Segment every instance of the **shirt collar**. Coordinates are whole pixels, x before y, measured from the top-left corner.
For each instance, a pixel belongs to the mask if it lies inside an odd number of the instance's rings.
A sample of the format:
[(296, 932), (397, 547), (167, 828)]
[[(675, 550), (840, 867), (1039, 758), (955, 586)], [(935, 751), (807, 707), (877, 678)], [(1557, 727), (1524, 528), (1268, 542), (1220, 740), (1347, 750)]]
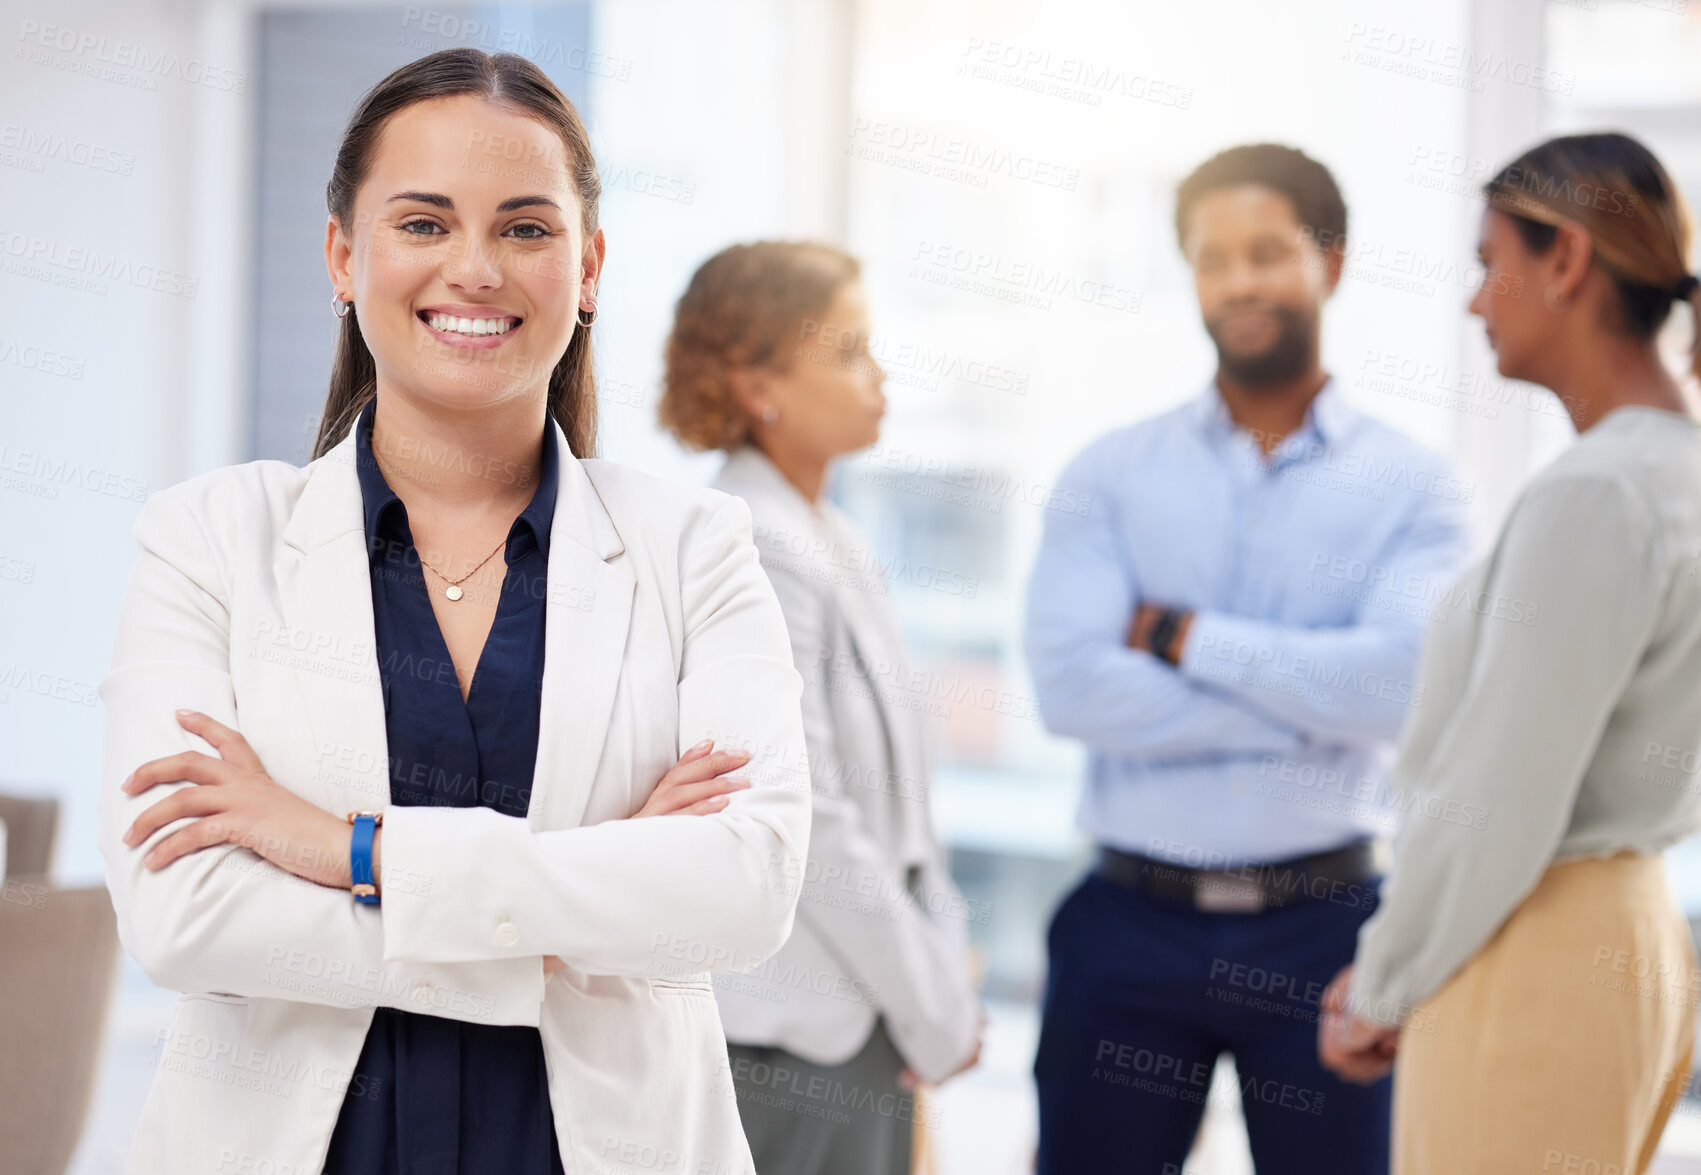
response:
[(386, 516), (393, 508), (405, 518), (405, 509), (383, 476), (371, 448), (372, 424), (376, 402), (375, 398), (365, 405), (356, 421), (355, 465), (363, 499), (365, 530), (370, 545), (379, 535)]
[[(1344, 435), (1351, 421), (1352, 409), (1341, 396), (1336, 379), (1330, 375), (1308, 407), (1304, 421), (1298, 430), (1284, 439), (1276, 450), (1277, 455), (1296, 449), (1336, 443)], [(1208, 432), (1226, 437), (1234, 432), (1235, 426), (1214, 377), (1192, 406), (1194, 418)]]
[(530, 527), (540, 552), (547, 563), (553, 517), (558, 498), (560, 473), (555, 427), (547, 412), (544, 424), (542, 451), (537, 483), (531, 500), (516, 521)]
[[(405, 507), (383, 476), (371, 448), (371, 436), (376, 403), (374, 398), (364, 406), (356, 422), (356, 469), (363, 500), (366, 533), (370, 544), (381, 532), (380, 528), (393, 511), (405, 521)], [(559, 487), (560, 469), (555, 430), (546, 419), (543, 437), (542, 457), (534, 493), (527, 506), (516, 519), (510, 537), (523, 525), (530, 530), (537, 547), (547, 562), (551, 526)]]
[(828, 494), (837, 470), (830, 466), (827, 480), (819, 497), (811, 502), (754, 443), (746, 442), (729, 451), (720, 477), (728, 491), (745, 497), (752, 493), (760, 494), (768, 507), (781, 506), (805, 521), (811, 530), (825, 525), (844, 527), (848, 520)]
[(753, 482), (784, 499), (792, 505), (807, 512), (818, 510), (823, 502), (812, 502), (801, 493), (763, 451), (754, 444), (747, 441), (728, 452), (724, 469), (729, 478)]
[(1352, 417), (1352, 408), (1345, 402), (1334, 377), (1330, 375), (1308, 409), (1307, 422), (1324, 443), (1338, 443), (1346, 433)]

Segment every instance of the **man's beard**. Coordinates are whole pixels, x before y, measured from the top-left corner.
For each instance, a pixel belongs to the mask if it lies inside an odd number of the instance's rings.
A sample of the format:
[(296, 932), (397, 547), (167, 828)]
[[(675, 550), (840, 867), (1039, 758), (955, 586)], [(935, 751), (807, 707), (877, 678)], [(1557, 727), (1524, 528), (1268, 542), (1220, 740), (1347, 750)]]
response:
[(1219, 369), (1248, 390), (1284, 383), (1304, 374), (1315, 361), (1316, 317), (1299, 308), (1272, 304), (1266, 309), (1278, 319), (1279, 329), (1277, 339), (1263, 351), (1250, 355), (1234, 355), (1224, 347), (1215, 322), (1207, 319), (1205, 326), (1217, 349)]

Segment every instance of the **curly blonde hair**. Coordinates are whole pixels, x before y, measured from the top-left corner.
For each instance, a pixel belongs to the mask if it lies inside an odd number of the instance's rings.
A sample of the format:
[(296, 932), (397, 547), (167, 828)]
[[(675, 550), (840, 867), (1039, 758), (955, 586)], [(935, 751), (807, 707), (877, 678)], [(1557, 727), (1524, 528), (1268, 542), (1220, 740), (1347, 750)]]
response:
[(807, 319), (824, 314), (843, 287), (861, 276), (857, 259), (833, 246), (812, 242), (766, 241), (730, 246), (700, 265), (677, 304), (673, 327), (666, 345), (663, 393), (657, 410), (660, 423), (686, 445), (697, 450), (732, 449), (749, 440), (752, 421), (733, 393), (732, 376), (737, 371), (761, 366), (782, 370), (789, 364), (786, 342), (795, 339)]

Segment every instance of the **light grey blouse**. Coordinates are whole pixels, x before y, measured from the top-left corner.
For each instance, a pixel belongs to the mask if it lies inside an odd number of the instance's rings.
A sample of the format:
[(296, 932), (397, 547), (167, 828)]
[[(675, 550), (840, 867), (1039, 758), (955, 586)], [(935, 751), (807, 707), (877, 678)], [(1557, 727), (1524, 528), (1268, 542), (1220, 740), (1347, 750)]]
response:
[(1701, 828), (1701, 427), (1691, 418), (1651, 407), (1623, 406), (1608, 413), (1531, 481), (1518, 498), (1491, 552), (1455, 585), (1429, 629), (1417, 672), (1422, 696), (1405, 728), (1389, 783), (1395, 794), (1410, 796), (1380, 908), (1360, 931), (1351, 994), (1358, 1015), (1390, 1025), (1400, 1023), (1482, 947), (1557, 859), (1663, 849)]

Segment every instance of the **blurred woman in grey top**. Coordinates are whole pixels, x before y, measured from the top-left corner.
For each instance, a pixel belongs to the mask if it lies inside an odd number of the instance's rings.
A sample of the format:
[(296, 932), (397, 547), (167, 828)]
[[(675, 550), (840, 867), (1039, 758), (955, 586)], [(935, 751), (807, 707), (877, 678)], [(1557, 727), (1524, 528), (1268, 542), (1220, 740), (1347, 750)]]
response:
[[(1347, 1078), (1379, 1078), (1395, 1055), (1395, 1172), (1644, 1171), (1689, 1072), (1698, 966), (1686, 922), (1665, 883), (1661, 850), (1701, 828), (1701, 432), (1656, 348), (1656, 334), (1677, 300), (1697, 301), (1697, 279), (1688, 273), (1691, 217), (1667, 172), (1639, 142), (1617, 133), (1558, 138), (1528, 151), (1489, 182), (1479, 248), (1485, 277), (1470, 310), (1483, 318), (1503, 376), (1541, 384), (1560, 396), (1580, 437), (1532, 480), (1517, 499), (1493, 548), (1457, 585), (1430, 631), (1419, 669), (1424, 699), (1404, 733), (1391, 782), (1427, 797), (1408, 814), (1380, 910), (1361, 930), (1356, 959), (1324, 996), (1323, 1061)], [(1464, 804), (1488, 811), (1481, 828), (1444, 817)]]
[(701, 265), (679, 302), (669, 343), (661, 422), (692, 448), (725, 450), (728, 458), (714, 485), (749, 504), (757, 550), (784, 612), (803, 689), (802, 706), (812, 798), (811, 844), (803, 874), (775, 879), (800, 893), (794, 929), (780, 952), (749, 975), (717, 975), (715, 986), (741, 1118), (760, 1175), (909, 1175), (915, 1123), (930, 1116), (911, 1093), (917, 1081), (939, 1082), (976, 1062), (982, 1019), (970, 967), (967, 901), (952, 881), (929, 818), (925, 678), (911, 672), (902, 634), (887, 602), (887, 580), (869, 542), (824, 493), (830, 462), (877, 442), (884, 409), (883, 372), (870, 353), (868, 313), (857, 261), (834, 247), (802, 242), (759, 242), (727, 248)]

